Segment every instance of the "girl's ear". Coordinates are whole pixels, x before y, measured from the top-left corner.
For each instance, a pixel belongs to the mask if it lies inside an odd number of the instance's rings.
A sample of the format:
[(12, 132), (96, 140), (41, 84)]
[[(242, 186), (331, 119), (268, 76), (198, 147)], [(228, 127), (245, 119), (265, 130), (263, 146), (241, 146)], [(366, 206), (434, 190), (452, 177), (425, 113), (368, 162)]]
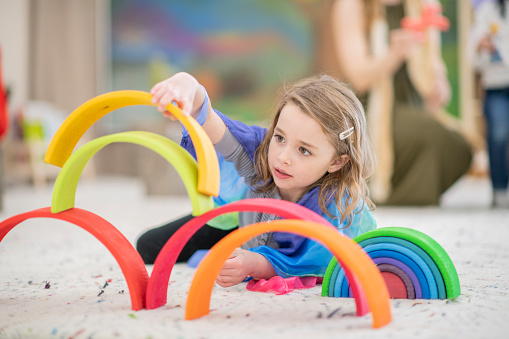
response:
[(329, 167), (328, 172), (331, 173), (338, 171), (340, 169), (347, 164), (350, 160), (349, 154), (348, 156), (346, 153), (335, 158), (334, 160)]

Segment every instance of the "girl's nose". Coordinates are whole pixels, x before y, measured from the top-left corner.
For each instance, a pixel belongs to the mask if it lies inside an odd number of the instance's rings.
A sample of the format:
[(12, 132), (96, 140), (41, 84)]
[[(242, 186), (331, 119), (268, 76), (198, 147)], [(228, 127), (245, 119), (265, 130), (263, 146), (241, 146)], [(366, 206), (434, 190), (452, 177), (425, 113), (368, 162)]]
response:
[(291, 156), (289, 151), (288, 148), (284, 147), (286, 148), (281, 149), (281, 151), (278, 156), (278, 160), (282, 162), (282, 163), (289, 164), (291, 163)]

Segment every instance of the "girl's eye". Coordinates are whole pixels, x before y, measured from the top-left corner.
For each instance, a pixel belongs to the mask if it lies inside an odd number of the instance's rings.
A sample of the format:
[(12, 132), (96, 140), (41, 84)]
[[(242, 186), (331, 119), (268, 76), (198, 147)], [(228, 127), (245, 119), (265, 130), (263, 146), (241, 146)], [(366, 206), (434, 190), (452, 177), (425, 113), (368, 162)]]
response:
[(311, 155), (311, 154), (306, 148), (302, 147), (300, 147), (299, 150), (300, 153), (304, 155)]
[(275, 138), (277, 142), (284, 142), (284, 138), (280, 135), (276, 135), (278, 134), (274, 135), (274, 139)]

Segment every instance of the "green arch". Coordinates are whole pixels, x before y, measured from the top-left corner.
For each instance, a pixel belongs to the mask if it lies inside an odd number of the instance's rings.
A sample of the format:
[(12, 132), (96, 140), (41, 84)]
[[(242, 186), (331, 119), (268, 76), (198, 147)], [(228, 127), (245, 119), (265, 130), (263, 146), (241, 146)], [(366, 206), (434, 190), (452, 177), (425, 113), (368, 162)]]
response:
[(160, 155), (173, 165), (180, 176), (186, 188), (188, 195), (193, 207), (193, 215), (199, 215), (213, 208), (213, 201), (211, 196), (199, 193), (197, 189), (198, 173), (198, 167), (197, 163), (192, 156), (176, 143), (163, 136), (149, 132), (141, 131), (132, 131), (108, 135), (92, 140), (74, 152), (61, 169), (54, 186), (51, 209), (51, 213), (58, 213), (74, 207), (76, 191), (79, 179), (85, 166), (92, 157), (100, 150), (109, 144), (119, 142), (132, 143), (147, 147)]
[(430, 256), (436, 264), (443, 278), (446, 290), (447, 298), (452, 299), (458, 297), (461, 293), (459, 278), (455, 266), (447, 253), (439, 243), (429, 236), (419, 231), (413, 229), (402, 227), (384, 227), (367, 232), (356, 237), (354, 240), (358, 243), (371, 238), (380, 237), (392, 237), (404, 239), (418, 246)]

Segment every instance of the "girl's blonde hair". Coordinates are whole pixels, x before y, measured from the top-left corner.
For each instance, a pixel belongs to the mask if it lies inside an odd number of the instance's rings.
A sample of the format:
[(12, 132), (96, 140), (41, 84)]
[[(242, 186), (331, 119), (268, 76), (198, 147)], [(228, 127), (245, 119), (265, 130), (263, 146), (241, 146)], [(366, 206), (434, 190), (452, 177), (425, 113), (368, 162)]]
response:
[[(268, 155), (269, 145), (283, 107), (290, 102), (298, 106), (302, 112), (314, 118), (321, 126), (329, 141), (336, 151), (336, 156), (347, 154), (350, 159), (339, 171), (328, 173), (311, 185), (308, 190), (319, 185), (319, 205), (323, 212), (330, 217), (334, 218), (327, 209), (326, 205), (333, 197), (341, 214), (341, 224), (347, 218), (353, 214), (361, 199), (370, 209), (374, 209), (374, 205), (368, 195), (367, 179), (373, 175), (375, 164), (374, 152), (368, 139), (365, 115), (362, 105), (356, 96), (346, 85), (327, 75), (320, 75), (304, 79), (282, 89), (277, 109), (265, 138), (256, 151), (255, 158), (256, 177), (252, 180), (252, 184), (258, 192), (266, 192), (276, 189), (268, 164)], [(353, 134), (343, 140), (340, 139), (340, 133), (346, 131), (353, 126)], [(353, 219), (349, 218), (348, 227)], [(346, 199), (342, 199), (347, 193)]]

